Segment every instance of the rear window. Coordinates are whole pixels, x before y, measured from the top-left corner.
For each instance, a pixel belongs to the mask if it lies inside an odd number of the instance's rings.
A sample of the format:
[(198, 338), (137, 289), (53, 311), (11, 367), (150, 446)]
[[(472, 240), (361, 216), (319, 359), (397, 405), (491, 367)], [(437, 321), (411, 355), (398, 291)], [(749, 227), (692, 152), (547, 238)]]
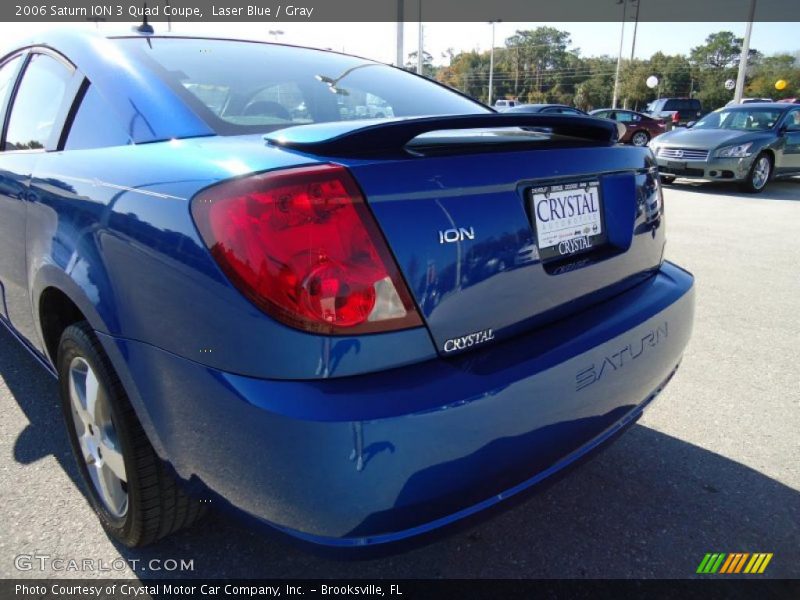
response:
[(697, 111), (701, 110), (701, 105), (699, 100), (693, 99), (671, 99), (667, 101), (663, 110), (668, 111)]
[(775, 126), (782, 115), (781, 109), (765, 108), (756, 108), (744, 109), (733, 108), (715, 111), (705, 116), (694, 125), (694, 129), (729, 129), (747, 131), (765, 131), (771, 129)]
[(402, 70), (363, 59), (323, 51), (252, 42), (182, 38), (151, 38), (117, 38), (117, 43), (148, 66), (153, 73), (171, 87), (217, 132), (224, 135), (273, 131), (288, 126), (334, 121), (433, 115), (486, 113), (487, 108), (442, 86)]
[(640, 120), (639, 116), (633, 113), (623, 112), (617, 112), (614, 118), (618, 121), (624, 123), (636, 122)]
[(130, 143), (130, 138), (120, 125), (114, 112), (95, 87), (90, 85), (84, 94), (69, 131), (64, 150), (91, 149), (126, 145)]
[(690, 99), (688, 100), (682, 100), (680, 103), (680, 110), (696, 111), (700, 110), (701, 106), (699, 101)]

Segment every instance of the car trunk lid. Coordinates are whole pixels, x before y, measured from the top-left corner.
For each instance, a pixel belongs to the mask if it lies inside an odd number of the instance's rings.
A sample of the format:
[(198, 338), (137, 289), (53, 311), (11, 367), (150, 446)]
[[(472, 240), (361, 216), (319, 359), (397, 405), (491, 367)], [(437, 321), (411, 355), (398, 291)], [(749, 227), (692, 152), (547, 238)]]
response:
[[(660, 190), (649, 150), (612, 145), (614, 124), (584, 117), (562, 117), (537, 120), (523, 119), (522, 129), (491, 130), (485, 120), (505, 114), (477, 118), (475, 127), (464, 127), (464, 118), (454, 125), (450, 116), (400, 135), (397, 128), (380, 131), (381, 123), (367, 125), (368, 133), (357, 127), (336, 135), (318, 135), (308, 130), (302, 133), (309, 142), (294, 148), (325, 156), (348, 167), (360, 185), (398, 263), (441, 355), (451, 355), (484, 346), (581, 310), (649, 277), (661, 264), (664, 241)], [(556, 214), (554, 228), (535, 216), (538, 201), (543, 219)], [(363, 144), (370, 139), (373, 143), (365, 152)], [(582, 213), (579, 205), (598, 214)], [(573, 215), (567, 218), (571, 202)]]

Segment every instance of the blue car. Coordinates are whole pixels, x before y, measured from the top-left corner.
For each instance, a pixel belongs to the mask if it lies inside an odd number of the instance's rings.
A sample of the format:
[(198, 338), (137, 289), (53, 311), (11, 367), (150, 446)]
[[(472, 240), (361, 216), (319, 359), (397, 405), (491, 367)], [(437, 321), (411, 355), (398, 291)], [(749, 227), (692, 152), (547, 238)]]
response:
[(615, 124), (579, 115), (499, 114), (431, 80), (357, 57), (285, 45), (137, 34), (111, 38), (95, 33), (55, 32), (0, 58), (0, 320), (59, 382), (66, 426), (91, 504), (110, 535), (129, 547), (151, 543), (199, 519), (208, 505), (229, 507), (305, 541), (340, 547), (394, 542), (451, 523), (527, 490), (608, 442), (634, 421), (671, 378), (680, 363), (693, 323), (693, 277), (664, 259), (665, 229), (657, 166), (649, 149), (617, 145)]

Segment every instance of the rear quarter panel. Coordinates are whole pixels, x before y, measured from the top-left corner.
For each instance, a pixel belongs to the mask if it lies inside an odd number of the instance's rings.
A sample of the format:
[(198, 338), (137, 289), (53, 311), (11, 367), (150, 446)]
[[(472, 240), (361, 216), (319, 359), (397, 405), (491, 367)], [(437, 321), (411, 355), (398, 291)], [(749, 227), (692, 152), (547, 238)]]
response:
[(63, 290), (77, 303), (95, 329), (112, 336), (145, 342), (176, 354), (228, 372), (259, 377), (304, 379), (345, 375), (420, 361), (436, 354), (425, 328), (383, 335), (325, 338), (294, 331), (268, 318), (240, 295), (221, 273), (201, 241), (190, 216), (189, 201), (197, 191), (219, 181), (247, 173), (313, 162), (309, 158), (266, 147), (260, 138), (219, 138), (213, 137), (104, 149), (50, 153), (40, 157), (33, 180), (28, 222), (28, 272), (34, 314), (38, 314), (38, 298), (49, 285)]

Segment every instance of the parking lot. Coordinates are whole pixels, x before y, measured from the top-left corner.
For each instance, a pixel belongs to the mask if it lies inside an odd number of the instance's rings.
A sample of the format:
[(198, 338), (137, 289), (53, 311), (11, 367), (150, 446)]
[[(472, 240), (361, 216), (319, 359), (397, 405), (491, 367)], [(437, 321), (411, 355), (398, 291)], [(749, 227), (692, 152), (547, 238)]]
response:
[[(667, 257), (696, 275), (697, 303), (695, 330), (679, 373), (645, 416), (614, 445), (561, 480), (507, 509), (407, 552), (365, 560), (339, 560), (311, 553), (275, 536), (256, 532), (228, 517), (212, 516), (194, 528), (166, 540), (156, 547), (134, 552), (109, 542), (80, 491), (57, 403), (56, 385), (5, 331), (0, 331), (0, 577), (41, 577), (41, 571), (17, 571), (14, 556), (35, 553), (69, 559), (89, 558), (109, 563), (119, 557), (141, 560), (140, 567), (151, 559), (193, 560), (194, 570), (182, 575), (209, 578), (237, 577), (390, 578), (691, 577), (706, 552), (774, 552), (766, 576), (800, 578), (800, 374), (798, 344), (800, 329), (800, 179), (773, 183), (759, 196), (740, 195), (733, 186), (681, 182), (666, 189)], [(112, 576), (158, 577), (167, 572), (123, 570)], [(47, 572), (48, 576), (84, 576), (92, 573)]]

